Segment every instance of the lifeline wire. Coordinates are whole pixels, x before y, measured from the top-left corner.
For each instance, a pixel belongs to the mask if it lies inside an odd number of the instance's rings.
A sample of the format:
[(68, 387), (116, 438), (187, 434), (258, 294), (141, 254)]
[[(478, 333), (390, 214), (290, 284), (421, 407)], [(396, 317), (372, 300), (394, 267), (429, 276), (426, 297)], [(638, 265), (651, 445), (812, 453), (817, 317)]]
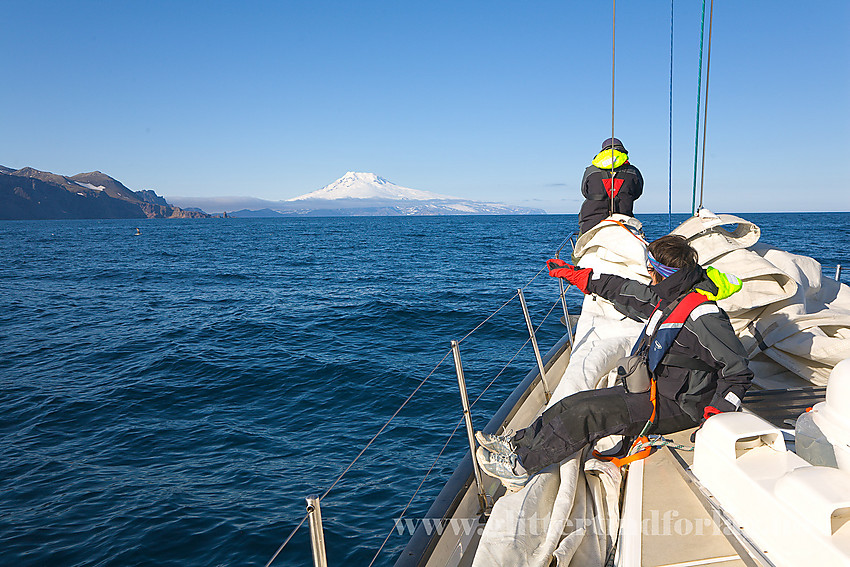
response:
[[(399, 516), (399, 523), (422, 487), (463, 422), (463, 418), (461, 418), (448, 438), (429, 469)], [(518, 356), (531, 340), (530, 336), (511, 358), (494, 377), (470, 405), (470, 409), (475, 405)], [(373, 565), (384, 548), (398, 525), (397, 521), (384, 540), (374, 556), (368, 567)], [(556, 302), (535, 330), (537, 332), (552, 312), (557, 306), (559, 302)]]
[(445, 450), (464, 421), (462, 417), (458, 422), (455, 428), (448, 438), (429, 469), (405, 507), (402, 511), (398, 521), (393, 527), (388, 534), (375, 554), (368, 567), (371, 567), (375, 562), (383, 549), (392, 535), (393, 532), (401, 521), (415, 498)]
[[(501, 375), (531, 340), (530, 336), (514, 355), (489, 383), (470, 405), (470, 409), (475, 405)], [(560, 296), (553, 306), (546, 315), (541, 322), (535, 329), (535, 335), (539, 330), (560, 302)]]
[[(420, 382), (414, 390), (375, 435), (371, 439), (355, 458), (320, 498), (320, 501), (325, 498), (357, 461), (398, 414), (436, 371), (451, 353), (450, 349), (426, 377)], [(516, 295), (510, 299), (489, 316), (485, 320), (464, 336), (464, 339), (468, 337), (512, 301)], [(526, 285), (526, 287), (537, 278), (543, 270), (542, 268)]]
[[(366, 445), (354, 459), (337, 478), (334, 482), (322, 495), (319, 499), (319, 501), (323, 500), (340, 481), (391, 422), (430, 378), (442, 364), (451, 353), (450, 349), (426, 377), (420, 382), (414, 390), (399, 407), (388, 420)], [(304, 519), (281, 546), (270, 560), (265, 567), (269, 567), (292, 537), (294, 534), (303, 524), (307, 518), (306, 515)]]
[(381, 428), (360, 452), (337, 479), (325, 492), (321, 497), (320, 500), (324, 499), (348, 471), (357, 461), (398, 414), (442, 364), (451, 353), (450, 349), (428, 375), (427, 375)]
[(515, 293), (514, 295), (495, 311), (492, 313), (474, 328), (465, 335), (457, 342), (459, 346), (464, 340), (470, 336), (480, 328), (500, 311), (518, 297), (518, 293)]
[[(403, 510), (399, 518), (401, 520), (430, 474), (458, 430), (463, 423), (463, 417), (458, 422), (437, 456), (434, 462), (428, 470), (411, 498)], [(529, 337), (514, 355), (496, 375), (474, 401), (470, 405), (470, 410), (477, 402), (504, 372), (516, 358), (530, 341)], [(390, 538), (398, 523), (396, 523), (391, 530), (376, 553), (369, 565), (372, 566)]]
[[(451, 353), (450, 349), (430, 372), (417, 386), (414, 390), (360, 452), (319, 499), (321, 502), (341, 480), (390, 423), (437, 370)], [(283, 543), (268, 562), (265, 567), (269, 567), (303, 524), (309, 516), (309, 513), (289, 535)], [(477, 326), (465, 335), (458, 343), (459, 344), (482, 326), (518, 296), (516, 292), (512, 297)], [(541, 268), (529, 281), (523, 289), (527, 287), (542, 273), (545, 268)], [(504, 367), (496, 377), (497, 378), (504, 371)], [(521, 351), (530, 339), (520, 348)]]
[[(479, 329), (488, 321), (492, 318), (515, 299), (520, 295), (516, 292), (512, 297), (500, 306), (497, 310), (492, 313), (474, 328), (461, 338), (458, 342), (458, 346), (467, 338)], [(522, 289), (525, 290), (543, 271), (548, 268), (544, 267), (539, 270), (525, 285)]]
[(308, 512), (301, 521), (289, 535), (286, 539), (267, 563), (264, 567), (269, 567), (275, 560), (280, 553), (308, 518), (309, 514)]
[(695, 144), (694, 159), (693, 189), (692, 198), (692, 208), (691, 215), (695, 214), (696, 206), (697, 170), (697, 165), (699, 141), (700, 109), (701, 84), (702, 74), (703, 46), (704, 30), (705, 0), (703, 0), (702, 9), (699, 57), (698, 88), (697, 96), (696, 115)]

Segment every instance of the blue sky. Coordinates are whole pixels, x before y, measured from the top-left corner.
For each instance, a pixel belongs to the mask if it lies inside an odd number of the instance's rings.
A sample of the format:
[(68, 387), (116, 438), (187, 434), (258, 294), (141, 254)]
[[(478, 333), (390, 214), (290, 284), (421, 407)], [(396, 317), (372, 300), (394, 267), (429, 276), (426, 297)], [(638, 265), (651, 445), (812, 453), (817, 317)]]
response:
[[(466, 198), (542, 206), (551, 212), (578, 212), (580, 174), (611, 129), (611, 1), (472, 2), (46, 2), (4, 1), (4, 28), (0, 43), (7, 60), (0, 97), (4, 135), (0, 140), (0, 164), (15, 168), (30, 166), (67, 175), (101, 169), (135, 190), (152, 189), (166, 196), (250, 196), (273, 200), (289, 198), (320, 188), (351, 170), (373, 172), (401, 185)], [(714, 12), (705, 185), (705, 206), (720, 211), (850, 210), (844, 153), (850, 131), (850, 3), (843, 0), (808, 3), (787, 0), (733, 2), (717, 0)], [(646, 178), (646, 192), (635, 208), (639, 213), (667, 210), (670, 1), (620, 0), (617, 4), (615, 131)], [(701, 1), (675, 0), (673, 210), (690, 211), (693, 169), (695, 106)]]

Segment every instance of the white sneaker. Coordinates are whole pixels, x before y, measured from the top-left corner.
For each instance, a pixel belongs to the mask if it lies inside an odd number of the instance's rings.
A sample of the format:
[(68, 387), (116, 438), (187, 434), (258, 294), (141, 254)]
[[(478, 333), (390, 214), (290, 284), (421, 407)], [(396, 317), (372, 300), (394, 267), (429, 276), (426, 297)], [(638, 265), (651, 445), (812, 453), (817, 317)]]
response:
[(476, 452), (476, 457), (481, 468), (487, 475), (499, 479), (508, 489), (517, 490), (523, 487), (529, 481), (529, 476), (522, 467), (516, 454), (505, 455), (489, 451), (483, 447), (479, 447)]
[(505, 455), (509, 455), (515, 452), (515, 447), (512, 441), (513, 436), (513, 432), (509, 431), (502, 435), (489, 434), (479, 431), (475, 433), (475, 438), (479, 445), (492, 453), (497, 453)]

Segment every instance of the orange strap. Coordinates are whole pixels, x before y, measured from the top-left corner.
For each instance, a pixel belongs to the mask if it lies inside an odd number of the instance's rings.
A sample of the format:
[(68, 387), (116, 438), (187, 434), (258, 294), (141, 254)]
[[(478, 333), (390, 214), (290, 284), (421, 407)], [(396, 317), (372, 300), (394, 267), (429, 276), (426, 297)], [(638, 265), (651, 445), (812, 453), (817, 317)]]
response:
[[(593, 455), (598, 459), (611, 462), (620, 467), (624, 466), (638, 460), (644, 459), (650, 455), (655, 448), (648, 446), (637, 452), (621, 458), (613, 457), (607, 457), (600, 455), (597, 451), (593, 451)], [(653, 377), (651, 380), (650, 397), (653, 409), (648, 423), (654, 423), (656, 416), (656, 410), (657, 406), (656, 399), (657, 392), (656, 381)], [(636, 438), (630, 447), (630, 451), (640, 443), (649, 443), (648, 437), (642, 435)]]
[(634, 233), (631, 229), (621, 222), (613, 219), (606, 218), (600, 221), (600, 225), (603, 222), (610, 222), (618, 225), (626, 230), (633, 236), (643, 243), (644, 245), (648, 245), (645, 239), (642, 238), (638, 235)]

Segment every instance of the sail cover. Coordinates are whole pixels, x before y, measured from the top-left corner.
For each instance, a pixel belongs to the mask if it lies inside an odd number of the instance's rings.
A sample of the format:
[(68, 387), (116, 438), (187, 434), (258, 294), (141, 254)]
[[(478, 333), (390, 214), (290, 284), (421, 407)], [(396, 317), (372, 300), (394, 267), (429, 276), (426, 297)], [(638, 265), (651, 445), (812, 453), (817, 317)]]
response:
[(748, 352), (751, 369), (756, 373), (756, 382), (770, 388), (772, 376), (786, 376), (785, 385), (794, 385), (788, 378), (789, 373), (819, 386), (825, 385), (831, 370), (840, 361), (850, 356), (850, 288), (822, 274), (821, 265), (812, 258), (789, 253), (759, 242), (760, 230), (755, 224), (733, 215), (716, 215), (704, 209), (697, 216), (691, 217), (672, 232), (684, 236), (697, 251), (701, 265), (712, 265), (721, 271), (733, 274), (743, 280), (743, 290), (718, 303), (728, 314), (735, 330)]

